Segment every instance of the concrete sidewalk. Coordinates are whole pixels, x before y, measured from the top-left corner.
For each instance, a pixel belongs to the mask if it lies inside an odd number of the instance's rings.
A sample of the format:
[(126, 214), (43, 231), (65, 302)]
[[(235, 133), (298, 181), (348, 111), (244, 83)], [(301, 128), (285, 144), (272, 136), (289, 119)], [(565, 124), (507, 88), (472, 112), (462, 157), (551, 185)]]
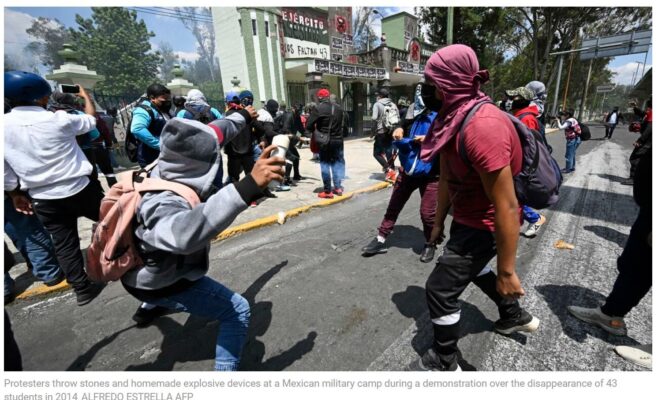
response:
[[(336, 197), (332, 200), (324, 200), (316, 197), (323, 187), (319, 163), (312, 161), (312, 154), (308, 146), (298, 150), (301, 156), (300, 172), (305, 179), (300, 181), (287, 192), (275, 192), (277, 198), (263, 200), (255, 207), (249, 208), (240, 214), (229, 228), (218, 236), (218, 241), (246, 231), (277, 223), (281, 219), (288, 219), (317, 207), (327, 206), (347, 200), (355, 194), (383, 189), (390, 186), (384, 179), (384, 175), (379, 165), (372, 155), (373, 141), (368, 138), (345, 140), (346, 178), (344, 182), (345, 195)], [(17, 251), (9, 239), (5, 234), (5, 240), (14, 253), (18, 264), (11, 269), (10, 274), (16, 281), (16, 299), (23, 299), (67, 289), (68, 285), (64, 282), (54, 287), (47, 287), (34, 279), (22, 257)], [(86, 249), (90, 242), (92, 221), (81, 217), (78, 221), (78, 228), (82, 249)], [(105, 179), (101, 175), (100, 180), (105, 190), (109, 189)], [(227, 170), (225, 154), (223, 154), (225, 176)]]

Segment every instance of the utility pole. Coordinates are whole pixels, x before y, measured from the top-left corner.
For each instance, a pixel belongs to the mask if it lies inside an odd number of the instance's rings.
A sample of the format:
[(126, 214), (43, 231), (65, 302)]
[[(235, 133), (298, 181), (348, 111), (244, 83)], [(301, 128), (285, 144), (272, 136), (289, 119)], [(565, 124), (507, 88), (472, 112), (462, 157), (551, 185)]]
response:
[(454, 7), (448, 7), (447, 14), (447, 30), (446, 41), (447, 45), (451, 45), (453, 42), (453, 28), (454, 22), (453, 24), (454, 16)]
[(553, 107), (552, 112), (553, 115), (556, 115), (557, 111), (557, 106), (559, 94), (560, 86), (561, 74), (563, 67), (563, 56), (559, 54), (558, 59), (558, 68), (556, 86), (554, 97)]
[(584, 106), (586, 101), (590, 82), (593, 63), (594, 59), (596, 58), (592, 58), (590, 61), (588, 71), (587, 78), (584, 91), (582, 96), (581, 101), (579, 108), (578, 117), (580, 119), (582, 119)]

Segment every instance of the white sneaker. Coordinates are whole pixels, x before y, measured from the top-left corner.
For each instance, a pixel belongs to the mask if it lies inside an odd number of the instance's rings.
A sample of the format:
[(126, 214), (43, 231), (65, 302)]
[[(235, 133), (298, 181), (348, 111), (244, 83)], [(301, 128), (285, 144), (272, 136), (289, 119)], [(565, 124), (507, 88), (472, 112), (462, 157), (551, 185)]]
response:
[(651, 369), (652, 363), (652, 344), (645, 344), (647, 345), (627, 346), (618, 346), (614, 349), (617, 354), (626, 360), (632, 363), (645, 368)]
[(546, 217), (542, 215), (540, 215), (540, 220), (535, 223), (530, 225), (530, 227), (525, 231), (524, 236), (530, 238), (532, 238), (536, 236), (538, 231), (543, 225), (546, 221)]

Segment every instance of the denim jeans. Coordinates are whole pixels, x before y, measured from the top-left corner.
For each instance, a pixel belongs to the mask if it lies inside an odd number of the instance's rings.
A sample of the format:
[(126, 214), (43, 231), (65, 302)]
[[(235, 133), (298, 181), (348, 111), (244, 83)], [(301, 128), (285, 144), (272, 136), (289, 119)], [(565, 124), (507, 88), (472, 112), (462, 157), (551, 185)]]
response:
[(573, 139), (567, 140), (566, 147), (566, 152), (565, 156), (566, 160), (566, 165), (565, 169), (569, 171), (574, 171), (576, 164), (576, 151), (579, 146), (581, 142), (580, 136)]
[(523, 219), (531, 224), (533, 224), (539, 221), (541, 217), (539, 213), (530, 207), (524, 205), (522, 208), (523, 210)]
[(187, 312), (191, 314), (220, 321), (220, 327), (216, 342), (215, 370), (222, 371), (236, 371), (239, 365), (242, 349), (246, 340), (250, 314), (249, 302), (239, 294), (232, 291), (213, 279), (206, 276), (197, 281), (190, 287), (182, 292), (159, 298), (140, 299), (149, 303), (180, 311)]
[(325, 192), (331, 192), (332, 188), (332, 178), (333, 180), (333, 189), (343, 189), (342, 183), (345, 173), (345, 166), (343, 142), (342, 141), (338, 142), (330, 141), (331, 142), (321, 149), (319, 154), (321, 167), (322, 178)]
[[(16, 211), (10, 198), (5, 197), (5, 221), (4, 228), (6, 233), (23, 256), (32, 266), (32, 273), (37, 279), (46, 283), (52, 282), (58, 279), (63, 273), (61, 270), (55, 254), (55, 250), (50, 236), (41, 223), (35, 215), (25, 215)], [(5, 275), (6, 282), (8, 275)]]

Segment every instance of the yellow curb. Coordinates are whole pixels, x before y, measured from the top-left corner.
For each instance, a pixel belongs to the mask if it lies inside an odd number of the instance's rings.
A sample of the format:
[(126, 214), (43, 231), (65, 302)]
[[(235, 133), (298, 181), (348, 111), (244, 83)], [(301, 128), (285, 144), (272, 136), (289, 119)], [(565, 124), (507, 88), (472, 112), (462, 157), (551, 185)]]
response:
[[(321, 208), (342, 202), (351, 198), (355, 195), (372, 192), (384, 189), (393, 185), (388, 182), (382, 182), (377, 184), (361, 189), (352, 192), (348, 192), (341, 196), (337, 196), (332, 199), (323, 200), (313, 204), (296, 208), (285, 212), (285, 220), (293, 218), (314, 208)], [(213, 242), (221, 241), (242, 233), (278, 223), (279, 214), (273, 215), (257, 219), (228, 229), (222, 232), (215, 238)]]
[(66, 290), (71, 288), (65, 280), (54, 286), (46, 286), (45, 284), (41, 284), (33, 288), (26, 290), (18, 295), (17, 294), (16, 299), (28, 299), (37, 296)]
[[(285, 212), (285, 216), (286, 220), (297, 216), (314, 208), (319, 208), (328, 206), (342, 202), (351, 198), (355, 195), (377, 191), (392, 186), (390, 182), (382, 182), (372, 186), (346, 193), (342, 196), (338, 196), (332, 199), (323, 200), (313, 204), (296, 208)], [(256, 229), (278, 223), (279, 216), (276, 214), (248, 222), (226, 230), (216, 237), (213, 242), (221, 241), (236, 235)], [(48, 286), (41, 284), (33, 288), (26, 290), (15, 297), (17, 299), (23, 300), (47, 294), (63, 291), (71, 288), (66, 281), (64, 281), (54, 286)]]

